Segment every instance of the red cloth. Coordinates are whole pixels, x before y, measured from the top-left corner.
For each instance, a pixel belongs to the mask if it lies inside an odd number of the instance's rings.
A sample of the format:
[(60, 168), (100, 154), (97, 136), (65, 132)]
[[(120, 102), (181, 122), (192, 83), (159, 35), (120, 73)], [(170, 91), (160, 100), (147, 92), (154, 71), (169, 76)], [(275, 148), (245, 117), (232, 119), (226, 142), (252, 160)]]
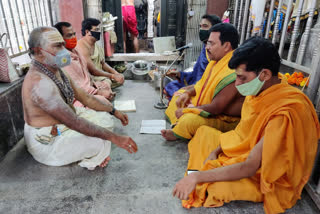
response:
[(127, 6), (122, 6), (123, 25), (124, 32), (125, 34), (128, 30), (133, 36), (137, 36), (138, 34), (137, 26), (137, 22), (135, 10), (135, 7), (131, 5), (125, 5)]
[(108, 57), (112, 56), (113, 54), (112, 49), (111, 45), (112, 46), (110, 42), (110, 36), (109, 32), (104, 32), (104, 45), (105, 43), (104, 48), (105, 56)]

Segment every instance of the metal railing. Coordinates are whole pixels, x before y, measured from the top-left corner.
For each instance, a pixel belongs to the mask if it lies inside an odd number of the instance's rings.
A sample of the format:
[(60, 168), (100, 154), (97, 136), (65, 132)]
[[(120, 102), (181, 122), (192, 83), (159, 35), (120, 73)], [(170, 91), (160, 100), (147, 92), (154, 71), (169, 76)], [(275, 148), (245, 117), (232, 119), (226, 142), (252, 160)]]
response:
[[(233, 19), (231, 20), (238, 30), (240, 35), (240, 43), (249, 38), (250, 36), (259, 35), (271, 40), (273, 44), (277, 44), (279, 53), (282, 58), (282, 64), (283, 64), (294, 69), (300, 70), (310, 75), (310, 82), (307, 93), (311, 100), (315, 103), (319, 100), (318, 90), (320, 92), (319, 84), (320, 80), (319, 72), (317, 72), (317, 69), (320, 56), (320, 51), (317, 50), (320, 43), (320, 34), (316, 35), (318, 37), (317, 44), (313, 44), (313, 51), (311, 63), (307, 64), (303, 62), (309, 42), (310, 38), (311, 29), (314, 22), (314, 18), (317, 5), (317, 0), (308, 1), (300, 0), (298, 6), (295, 19), (294, 21), (291, 17), (291, 11), (293, 7), (293, 0), (283, 1), (285, 0), (271, 0), (269, 6), (269, 13), (265, 11), (264, 20), (262, 23), (261, 30), (255, 33), (252, 30), (253, 27), (249, 7), (251, 3), (251, 0), (234, 0), (233, 7), (229, 9), (231, 10)], [(300, 19), (302, 16), (302, 11), (304, 4), (309, 2), (309, 7), (305, 26), (302, 30), (303, 35), (299, 41), (298, 39), (300, 29), (301, 32), (301, 23)], [(294, 22), (292, 34), (291, 35), (287, 32), (289, 23)], [(278, 8), (286, 8), (285, 12), (281, 12), (284, 10), (278, 9), (274, 18), (274, 9)], [(320, 30), (320, 22), (319, 18), (317, 24)], [(280, 20), (281, 14), (286, 18)], [(287, 43), (289, 48), (284, 48)], [(283, 5), (285, 1), (287, 5)], [(287, 42), (289, 39), (290, 43)]]
[(28, 48), (27, 40), (31, 31), (35, 28), (41, 26), (52, 26), (52, 21), (50, 0), (0, 0), (0, 34), (7, 33), (9, 40), (9, 53), (10, 57), (18, 56), (27, 52)]
[[(288, 0), (273, 0), (267, 1), (268, 9), (264, 8), (263, 17), (259, 32), (253, 31), (250, 7), (252, 0), (232, 0), (233, 2), (229, 4), (232, 19), (230, 19), (238, 30), (240, 35), (240, 44), (253, 35), (263, 36), (267, 39), (271, 40), (273, 44), (277, 45), (279, 54), (282, 59), (282, 64), (296, 70), (299, 70), (309, 74), (310, 82), (306, 92), (312, 102), (315, 104), (318, 115), (319, 117), (320, 109), (320, 53), (319, 49), (320, 45), (320, 15), (314, 26), (315, 21), (314, 18), (317, 7), (317, 0), (306, 1), (302, 0), (298, 1)], [(318, 200), (319, 200), (320, 188), (320, 179), (316, 188), (312, 191), (317, 193)], [(295, 19), (291, 16), (294, 2), (296, 2), (295, 9)], [(289, 24), (293, 29), (289, 34), (288, 29)], [(310, 189), (309, 183), (306, 190)], [(301, 14), (304, 9), (305, 14)], [(300, 23), (304, 21), (304, 26)], [(308, 4), (307, 8), (304, 4)], [(306, 63), (307, 59), (310, 62)], [(307, 57), (307, 51), (309, 55)]]

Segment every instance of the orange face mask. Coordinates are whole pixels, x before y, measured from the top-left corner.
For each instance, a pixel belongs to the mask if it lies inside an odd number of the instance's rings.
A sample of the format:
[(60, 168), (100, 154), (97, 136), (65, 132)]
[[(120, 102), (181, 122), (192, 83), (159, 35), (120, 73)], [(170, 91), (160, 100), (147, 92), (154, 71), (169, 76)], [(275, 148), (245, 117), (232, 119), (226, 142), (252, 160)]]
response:
[(71, 49), (70, 50), (75, 48), (77, 44), (77, 39), (78, 38), (74, 37), (70, 39), (64, 39), (66, 43), (65, 46), (67, 49)]

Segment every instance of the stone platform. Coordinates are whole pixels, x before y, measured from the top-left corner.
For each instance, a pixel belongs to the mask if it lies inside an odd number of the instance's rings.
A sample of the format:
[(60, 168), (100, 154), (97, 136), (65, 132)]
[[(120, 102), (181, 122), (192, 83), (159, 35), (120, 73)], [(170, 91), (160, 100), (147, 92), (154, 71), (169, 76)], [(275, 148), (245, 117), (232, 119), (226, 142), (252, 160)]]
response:
[[(156, 91), (151, 83), (140, 81), (126, 81), (124, 86), (117, 89), (117, 100), (135, 99), (137, 111), (133, 113), (128, 113), (130, 124), (126, 127), (122, 127), (119, 121), (116, 121), (115, 132), (131, 136), (138, 143), (139, 151), (135, 154), (129, 154), (125, 150), (112, 146), (111, 160), (107, 168), (89, 171), (80, 167), (76, 164), (62, 167), (49, 167), (36, 162), (27, 151), (23, 139), (6, 156), (0, 163), (0, 213), (9, 214), (24, 213), (41, 214), (45, 213), (56, 214), (72, 213), (81, 214), (102, 214), (106, 213), (119, 214), (133, 213), (138, 214), (184, 214), (214, 214), (225, 214), (229, 213), (242, 214), (252, 214), (263, 213), (263, 205), (259, 203), (254, 203), (242, 201), (229, 203), (219, 208), (195, 208), (188, 210), (182, 208), (181, 203), (178, 199), (172, 197), (172, 191), (175, 184), (183, 176), (186, 169), (188, 157), (187, 144), (181, 141), (167, 142), (159, 135), (145, 135), (139, 134), (141, 119), (164, 119), (164, 111), (153, 108), (154, 102), (158, 100), (159, 91)], [(313, 214), (320, 213), (306, 192), (303, 192), (302, 199), (291, 209), (285, 213), (298, 214), (304, 213)]]
[(13, 148), (16, 144), (23, 136), (24, 123), (22, 102), (21, 95), (22, 83), (25, 78), (21, 78), (11, 83), (0, 83), (0, 161), (8, 151)]

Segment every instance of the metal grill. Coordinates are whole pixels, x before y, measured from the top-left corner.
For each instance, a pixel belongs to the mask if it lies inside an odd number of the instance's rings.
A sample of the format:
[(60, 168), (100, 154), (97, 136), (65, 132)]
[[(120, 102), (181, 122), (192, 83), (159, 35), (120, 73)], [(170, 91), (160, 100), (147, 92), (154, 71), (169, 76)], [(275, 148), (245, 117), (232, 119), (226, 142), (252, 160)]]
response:
[(199, 39), (199, 26), (201, 19), (201, 17), (205, 14), (206, 14), (207, 1), (205, 0), (199, 0), (195, 1), (188, 1), (188, 8), (189, 10), (193, 10), (195, 15), (187, 20), (186, 44), (191, 43), (189, 42), (193, 43), (193, 48), (187, 50), (186, 53), (184, 60), (184, 68), (187, 68), (191, 66), (190, 63), (196, 61), (200, 54), (203, 44)]
[(27, 41), (30, 33), (34, 28), (42, 26), (52, 26), (51, 8), (49, 0), (0, 0), (0, 34), (6, 33), (8, 36), (9, 45), (10, 45), (9, 51), (9, 55), (12, 57), (20, 55), (26, 53), (28, 49)]
[[(249, 7), (252, 1), (250, 0), (234, 0), (232, 6), (235, 8), (231, 10), (233, 12), (231, 20), (238, 30), (240, 34), (240, 44), (251, 36), (258, 35), (264, 35), (264, 37), (271, 40), (273, 44), (277, 44), (279, 53), (282, 58), (282, 64), (283, 64), (294, 69), (300, 70), (311, 75), (307, 94), (315, 104), (319, 99), (319, 93), (317, 97), (317, 94), (320, 90), (319, 86), (320, 80), (320, 72), (317, 72), (318, 63), (320, 60), (320, 53), (317, 48), (318, 44), (312, 44), (313, 48), (310, 63), (305, 63), (306, 58), (306, 49), (310, 42), (311, 29), (314, 23), (315, 12), (318, 6), (317, 4), (317, 0), (307, 1), (301, 0), (297, 1), (298, 7), (293, 27), (293, 31), (289, 34), (287, 30), (290, 22), (293, 22), (290, 15), (293, 7), (294, 0), (278, 0), (280, 1), (273, 0), (269, 1), (269, 12), (265, 11), (265, 16), (264, 14), (262, 25), (265, 24), (258, 33), (253, 33), (253, 27), (251, 19), (251, 13)], [(305, 2), (309, 2), (308, 12), (304, 27), (301, 26), (300, 18), (302, 18), (302, 10)], [(286, 9), (278, 10), (274, 18), (274, 8), (284, 8)], [(318, 34), (315, 42), (320, 44), (320, 34)], [(319, 18), (316, 24), (320, 26), (320, 22)], [(284, 17), (281, 21), (281, 13), (282, 13)], [(285, 44), (290, 47), (285, 49)], [(280, 30), (279, 25), (283, 25)], [(303, 36), (298, 37), (303, 34)]]

